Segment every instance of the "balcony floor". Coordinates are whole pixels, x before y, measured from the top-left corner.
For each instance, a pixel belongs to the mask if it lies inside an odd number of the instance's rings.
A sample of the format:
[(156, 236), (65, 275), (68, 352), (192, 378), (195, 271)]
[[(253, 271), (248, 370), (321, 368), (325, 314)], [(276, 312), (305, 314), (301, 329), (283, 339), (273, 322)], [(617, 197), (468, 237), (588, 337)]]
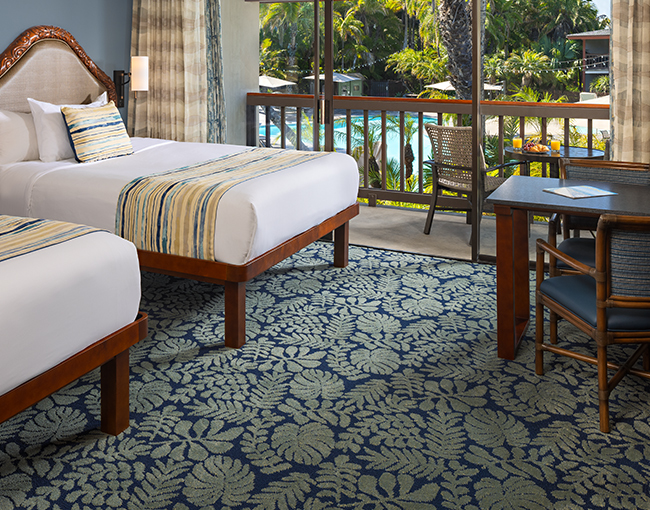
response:
[[(360, 204), (360, 214), (350, 222), (350, 243), (355, 245), (462, 260), (471, 260), (471, 247), (469, 243), (471, 232), (471, 225), (466, 224), (465, 214), (436, 212), (434, 218), (430, 235), (424, 235), (423, 230), (427, 211), (386, 206), (369, 207), (365, 204)], [(496, 256), (496, 239), (495, 218), (491, 216), (484, 216), (481, 225), (481, 254)], [(530, 261), (535, 259), (535, 240), (539, 237), (547, 239), (547, 224), (536, 222), (531, 225), (531, 233), (529, 237)]]

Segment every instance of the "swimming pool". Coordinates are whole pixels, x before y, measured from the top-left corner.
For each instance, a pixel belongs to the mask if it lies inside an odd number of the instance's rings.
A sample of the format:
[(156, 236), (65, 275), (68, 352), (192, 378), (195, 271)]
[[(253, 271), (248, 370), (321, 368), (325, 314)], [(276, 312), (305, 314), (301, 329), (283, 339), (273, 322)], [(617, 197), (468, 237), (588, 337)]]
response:
[[(387, 119), (387, 128), (386, 139), (388, 160), (395, 159), (399, 164), (399, 149), (400, 145), (399, 134), (399, 119), (396, 128), (391, 128), (391, 124)], [(340, 151), (345, 151), (346, 146), (345, 137), (347, 126), (345, 117), (335, 119), (335, 148)], [(415, 123), (414, 129), (415, 133), (410, 142), (417, 162), (419, 147), (417, 133), (418, 115), (406, 115), (405, 120), (411, 117)], [(371, 116), (369, 120), (369, 132), (375, 132), (377, 139), (381, 140), (381, 116)], [(303, 131), (302, 140), (307, 146), (311, 147), (312, 138), (311, 123), (304, 120), (301, 124)], [(270, 137), (272, 146), (280, 147), (280, 129), (272, 123), (270, 129)], [(425, 160), (431, 158), (431, 143), (425, 131), (423, 138), (423, 155)], [(351, 116), (351, 122), (362, 128), (364, 119), (362, 115)], [(266, 127), (262, 122), (259, 127), (259, 140), (266, 140)], [(355, 136), (353, 131), (352, 147), (363, 144), (362, 140)], [(424, 116), (423, 123), (437, 123), (437, 118)], [(288, 128), (295, 130), (296, 122), (286, 124)], [(321, 125), (321, 147), (324, 142), (324, 130)], [(286, 140), (288, 148), (291, 141)], [(417, 168), (415, 162), (413, 167)]]

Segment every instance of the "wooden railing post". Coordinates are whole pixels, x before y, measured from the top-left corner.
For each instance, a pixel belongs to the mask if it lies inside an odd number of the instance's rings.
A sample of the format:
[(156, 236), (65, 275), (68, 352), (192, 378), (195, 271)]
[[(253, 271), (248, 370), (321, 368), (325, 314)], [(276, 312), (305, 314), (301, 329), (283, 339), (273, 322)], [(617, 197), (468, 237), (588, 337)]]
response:
[(245, 131), (246, 135), (246, 146), (258, 146), (258, 134), (259, 130), (258, 125), (259, 121), (258, 114), (258, 106), (256, 105), (247, 104), (246, 109), (246, 127)]
[[(430, 204), (430, 193), (425, 193), (423, 160), (430, 159), (425, 147), (428, 141), (422, 125), (426, 122), (443, 122), (444, 116), (451, 116), (451, 123), (461, 123), (464, 115), (472, 115), (472, 101), (435, 99), (333, 96), (333, 110), (345, 113), (338, 118), (338, 124), (345, 122), (345, 133), (338, 140), (338, 149), (350, 154), (358, 146), (365, 156), (360, 163), (360, 180), (359, 197), (367, 199), (373, 204), (380, 200), (416, 204)], [(570, 145), (570, 119), (587, 119), (587, 146), (592, 147), (594, 143), (592, 131), (594, 119), (609, 120), (609, 105), (605, 104), (508, 102), (504, 101), (481, 101), (481, 116), (496, 118), (498, 127), (497, 158), (499, 163), (504, 163), (505, 117), (513, 117), (518, 119), (520, 134), (524, 136), (534, 134), (525, 132), (527, 118), (541, 118), (541, 138), (546, 141), (548, 135), (548, 122), (552, 119), (560, 119), (565, 123), (562, 135), (564, 145)], [(289, 146), (293, 130), (291, 126), (285, 126), (287, 114), (286, 108), (295, 109), (296, 117), (295, 133), (298, 146), (305, 151), (311, 148), (301, 138), (301, 119), (303, 112), (309, 115), (313, 113), (314, 95), (303, 95), (248, 93), (247, 98), (246, 116), (247, 120), (247, 145), (257, 145), (259, 137), (279, 147)], [(418, 147), (416, 168), (418, 173), (417, 184), (410, 192), (406, 182), (406, 173), (404, 169), (404, 138), (406, 114), (417, 115), (418, 124), (417, 139)], [(371, 116), (379, 115), (382, 142), (380, 172), (381, 185), (377, 189), (370, 186), (369, 160), (371, 148), (368, 139)], [(399, 152), (387, 153), (387, 135), (390, 125), (387, 121), (387, 115), (398, 115), (398, 131), (402, 141), (397, 143)], [(399, 182), (394, 189), (387, 189), (387, 166), (389, 156), (396, 157), (399, 165)], [(279, 111), (281, 140), (272, 140), (270, 136), (270, 113), (272, 107)], [(452, 209), (461, 207), (461, 199), (441, 195), (438, 205)], [(264, 108), (267, 113), (267, 125), (258, 128), (258, 107)], [(357, 133), (352, 131), (353, 113), (361, 112)]]

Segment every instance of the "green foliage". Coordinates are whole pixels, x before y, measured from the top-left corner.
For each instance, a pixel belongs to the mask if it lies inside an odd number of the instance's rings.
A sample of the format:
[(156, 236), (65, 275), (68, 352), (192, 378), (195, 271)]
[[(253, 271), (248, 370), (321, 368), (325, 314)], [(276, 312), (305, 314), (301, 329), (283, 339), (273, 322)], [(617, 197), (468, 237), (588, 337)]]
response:
[(285, 50), (272, 50), (273, 40), (267, 38), (262, 41), (260, 51), (260, 58), (259, 67), (260, 75), (266, 75), (282, 79), (286, 79), (286, 59), (284, 58)]
[(439, 55), (433, 48), (426, 48), (420, 51), (408, 48), (390, 56), (386, 61), (387, 68), (392, 68), (398, 73), (404, 76), (411, 89), (418, 91), (422, 89), (424, 85), (440, 82), (445, 80), (447, 76), (447, 60), (446, 53), (443, 51), (443, 56)]
[[(336, 71), (361, 73), (367, 78), (383, 81), (393, 79), (400, 80), (409, 92), (424, 97), (447, 97), (424, 86), (449, 78), (449, 59), (440, 35), (440, 8), (447, 0), (420, 0), (349, 0), (334, 3), (334, 64)], [(513, 85), (544, 90), (575, 91), (578, 85), (581, 43), (565, 39), (567, 34), (599, 29), (609, 25), (609, 20), (599, 20), (591, 0), (545, 0), (539, 3), (520, 0), (486, 0), (484, 72), (486, 79), (493, 83), (505, 80), (509, 91)], [(295, 78), (311, 74), (313, 66), (313, 2), (284, 2), (272, 4), (260, 3), (261, 70), (271, 76)], [(321, 15), (321, 38), (323, 32)]]
[(592, 82), (591, 81), (590, 87), (590, 91), (601, 95), (605, 95), (610, 93), (610, 84), (609, 75), (603, 75), (598, 78)]
[(514, 84), (515, 80), (519, 79), (521, 88), (528, 88), (534, 83), (540, 83), (542, 74), (551, 69), (551, 60), (545, 55), (530, 49), (525, 50), (519, 50), (513, 51), (505, 63), (505, 73), (508, 80)]

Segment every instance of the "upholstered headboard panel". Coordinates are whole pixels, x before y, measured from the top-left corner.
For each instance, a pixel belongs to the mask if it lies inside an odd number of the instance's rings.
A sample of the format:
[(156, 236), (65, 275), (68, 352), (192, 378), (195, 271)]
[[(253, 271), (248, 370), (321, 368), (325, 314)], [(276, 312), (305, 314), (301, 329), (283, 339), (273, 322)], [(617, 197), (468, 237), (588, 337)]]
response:
[(22, 112), (29, 112), (28, 97), (56, 104), (81, 104), (89, 102), (106, 90), (110, 99), (116, 100), (115, 88), (111, 79), (90, 59), (71, 34), (60, 28), (48, 26), (37, 26), (24, 31), (0, 56), (0, 109)]

